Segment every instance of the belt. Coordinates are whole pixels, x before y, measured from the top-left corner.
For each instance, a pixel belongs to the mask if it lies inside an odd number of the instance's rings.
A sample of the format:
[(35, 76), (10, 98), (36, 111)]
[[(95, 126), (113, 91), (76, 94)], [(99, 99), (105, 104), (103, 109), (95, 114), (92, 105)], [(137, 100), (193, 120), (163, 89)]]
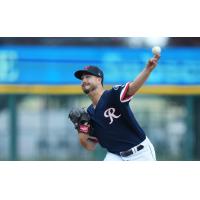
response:
[(123, 157), (126, 157), (131, 155), (143, 149), (145, 147), (143, 145), (139, 145), (137, 146), (132, 148), (126, 151), (119, 152), (121, 153), (119, 154)]

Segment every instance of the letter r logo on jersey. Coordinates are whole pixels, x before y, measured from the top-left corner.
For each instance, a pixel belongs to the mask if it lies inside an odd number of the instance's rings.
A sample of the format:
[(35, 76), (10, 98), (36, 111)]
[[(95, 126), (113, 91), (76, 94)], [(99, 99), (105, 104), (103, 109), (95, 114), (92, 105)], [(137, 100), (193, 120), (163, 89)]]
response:
[(107, 119), (109, 116), (110, 120), (109, 124), (112, 124), (113, 122), (113, 118), (118, 118), (122, 115), (121, 114), (117, 116), (116, 114), (115, 116), (115, 108), (107, 108), (109, 109), (105, 110), (104, 115)]

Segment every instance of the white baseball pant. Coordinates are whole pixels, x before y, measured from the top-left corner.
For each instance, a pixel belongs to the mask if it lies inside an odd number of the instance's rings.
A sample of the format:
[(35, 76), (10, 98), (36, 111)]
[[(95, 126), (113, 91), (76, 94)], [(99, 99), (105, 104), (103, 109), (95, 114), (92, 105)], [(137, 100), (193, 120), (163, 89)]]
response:
[(134, 153), (132, 155), (125, 157), (115, 154), (108, 152), (107, 153), (105, 158), (104, 161), (156, 161), (156, 157), (154, 148), (152, 144), (148, 138), (146, 136), (146, 139), (141, 143), (139, 144), (144, 146), (144, 148), (136, 152), (134, 146), (132, 149)]

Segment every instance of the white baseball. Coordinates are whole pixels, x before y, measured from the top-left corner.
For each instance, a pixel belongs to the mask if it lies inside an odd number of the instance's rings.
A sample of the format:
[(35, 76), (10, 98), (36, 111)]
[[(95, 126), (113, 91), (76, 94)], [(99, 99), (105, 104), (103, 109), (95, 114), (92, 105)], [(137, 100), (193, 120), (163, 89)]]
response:
[(152, 53), (155, 55), (160, 55), (161, 51), (161, 48), (158, 46), (156, 46), (152, 48)]

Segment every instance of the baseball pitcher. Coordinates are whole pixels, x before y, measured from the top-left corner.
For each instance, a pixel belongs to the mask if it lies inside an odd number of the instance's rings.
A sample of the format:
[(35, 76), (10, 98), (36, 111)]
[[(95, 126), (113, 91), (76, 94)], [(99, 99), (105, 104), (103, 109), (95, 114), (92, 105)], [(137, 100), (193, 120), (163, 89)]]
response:
[(75, 72), (75, 77), (81, 80), (81, 86), (83, 91), (91, 100), (92, 104), (88, 107), (86, 112), (84, 109), (75, 109), (70, 112), (69, 117), (74, 124), (78, 132), (80, 143), (83, 147), (90, 151), (94, 150), (97, 143), (99, 143), (102, 147), (107, 149), (107, 153), (104, 161), (152, 161), (156, 160), (155, 151), (152, 144), (145, 134), (144, 130), (140, 126), (136, 120), (132, 111), (130, 108), (129, 103), (133, 97), (147, 79), (153, 70), (157, 65), (160, 55), (156, 54), (153, 58), (149, 60), (143, 71), (139, 74), (135, 80), (129, 82), (124, 85), (119, 85), (113, 86), (113, 88), (109, 90), (104, 90), (103, 85), (104, 75), (101, 69), (95, 66), (88, 66), (81, 70)]

